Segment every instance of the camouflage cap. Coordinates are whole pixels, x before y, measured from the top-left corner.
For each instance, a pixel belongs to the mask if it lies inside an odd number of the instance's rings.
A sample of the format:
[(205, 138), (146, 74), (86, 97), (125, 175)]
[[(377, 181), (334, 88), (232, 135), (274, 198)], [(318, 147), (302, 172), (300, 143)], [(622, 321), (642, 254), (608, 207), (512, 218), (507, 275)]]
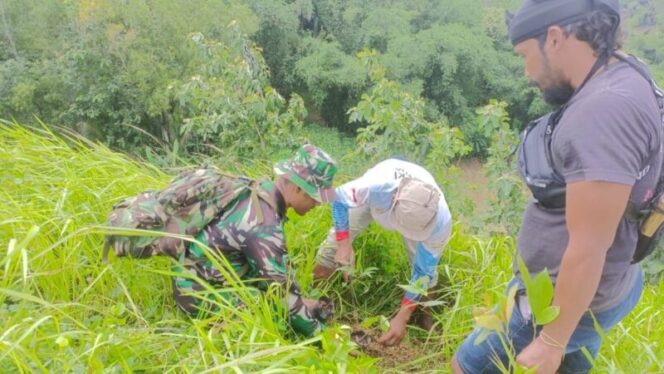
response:
[(295, 156), (290, 159), (279, 162), (274, 166), (274, 171), (279, 175), (286, 175), (290, 181), (298, 186), (314, 199), (319, 202), (331, 202), (336, 198), (336, 194), (333, 185), (334, 176), (338, 170), (334, 159), (321, 149), (311, 144), (305, 144), (296, 152)]

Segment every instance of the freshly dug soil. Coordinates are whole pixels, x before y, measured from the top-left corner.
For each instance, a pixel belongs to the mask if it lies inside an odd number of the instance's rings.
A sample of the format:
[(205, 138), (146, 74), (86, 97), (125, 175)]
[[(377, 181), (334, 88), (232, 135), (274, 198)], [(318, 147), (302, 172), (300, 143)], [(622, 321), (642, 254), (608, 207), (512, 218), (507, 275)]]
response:
[(359, 345), (362, 351), (369, 356), (379, 358), (378, 366), (385, 369), (392, 368), (399, 366), (405, 363), (430, 354), (431, 352), (425, 350), (423, 344), (413, 339), (404, 339), (400, 345), (389, 347), (381, 344), (377, 342), (382, 333), (372, 329), (365, 329), (359, 326), (354, 326), (350, 337), (355, 343)]

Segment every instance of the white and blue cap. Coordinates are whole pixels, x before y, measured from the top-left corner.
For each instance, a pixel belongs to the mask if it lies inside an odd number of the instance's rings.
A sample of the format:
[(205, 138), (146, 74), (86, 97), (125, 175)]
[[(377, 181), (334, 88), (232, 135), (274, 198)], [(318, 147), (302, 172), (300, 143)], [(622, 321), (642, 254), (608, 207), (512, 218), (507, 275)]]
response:
[(604, 10), (615, 15), (618, 20), (617, 25), (620, 20), (620, 7), (619, 0), (525, 0), (520, 9), (508, 20), (509, 34), (512, 44), (516, 45), (528, 39), (537, 37), (546, 32), (548, 28), (554, 25), (558, 25), (563, 26), (579, 20), (583, 18), (593, 11)]

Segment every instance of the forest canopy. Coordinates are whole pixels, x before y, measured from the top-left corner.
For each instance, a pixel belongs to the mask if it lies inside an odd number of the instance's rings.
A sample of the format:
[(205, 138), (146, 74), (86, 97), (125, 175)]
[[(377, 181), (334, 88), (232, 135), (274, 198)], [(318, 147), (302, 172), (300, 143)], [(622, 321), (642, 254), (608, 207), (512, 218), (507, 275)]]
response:
[[(473, 153), (482, 155), (484, 143), (474, 126), (477, 109), (496, 99), (506, 102), (513, 129), (519, 129), (525, 122), (548, 109), (522, 74), (522, 64), (513, 53), (505, 31), (504, 11), (518, 7), (518, 0), (385, 1), (381, 0), (278, 0), (168, 1), (84, 0), (78, 1), (0, 0), (0, 117), (33, 123), (35, 117), (49, 124), (64, 126), (117, 148), (143, 153), (147, 145), (163, 145), (182, 154), (207, 153), (230, 147), (254, 154), (297, 142), (292, 130), (310, 122), (332, 127), (353, 136), (359, 128), (369, 125), (366, 121), (349, 121), (349, 111), (378, 84), (359, 55), (364, 50), (374, 50), (388, 80), (396, 82), (401, 90), (424, 102), (423, 115), (427, 121), (459, 127), (473, 146)], [(623, 1), (626, 48), (649, 62), (657, 78), (664, 82), (664, 2), (633, 0)], [(254, 140), (246, 143), (235, 141), (248, 136)]]

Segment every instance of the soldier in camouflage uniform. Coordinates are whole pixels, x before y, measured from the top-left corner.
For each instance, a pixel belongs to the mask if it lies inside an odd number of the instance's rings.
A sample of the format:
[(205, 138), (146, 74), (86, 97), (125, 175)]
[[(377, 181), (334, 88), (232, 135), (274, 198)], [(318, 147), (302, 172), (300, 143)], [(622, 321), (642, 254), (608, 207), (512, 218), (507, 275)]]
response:
[[(225, 257), (240, 278), (252, 286), (265, 290), (269, 283), (278, 282), (288, 289), (287, 299), (290, 323), (296, 332), (309, 336), (321, 328), (323, 318), (320, 314), (321, 307), (320, 302), (303, 298), (293, 276), (287, 253), (284, 229), (287, 208), (293, 208), (297, 214), (303, 215), (319, 204), (334, 200), (335, 194), (332, 184), (336, 169), (335, 161), (324, 152), (312, 145), (302, 146), (293, 158), (276, 164), (274, 169), (277, 174), (276, 181), (264, 181), (257, 184), (257, 200), (249, 193), (241, 196), (203, 229), (195, 238), (213, 251)], [(175, 277), (173, 282), (174, 296), (179, 308), (196, 317), (213, 310), (215, 301), (232, 298), (231, 294), (220, 291), (212, 294), (192, 279), (191, 275), (204, 280), (218, 290), (229, 287), (223, 276), (213, 265), (199, 245), (191, 244), (180, 257), (179, 264), (174, 270), (188, 275)]]

